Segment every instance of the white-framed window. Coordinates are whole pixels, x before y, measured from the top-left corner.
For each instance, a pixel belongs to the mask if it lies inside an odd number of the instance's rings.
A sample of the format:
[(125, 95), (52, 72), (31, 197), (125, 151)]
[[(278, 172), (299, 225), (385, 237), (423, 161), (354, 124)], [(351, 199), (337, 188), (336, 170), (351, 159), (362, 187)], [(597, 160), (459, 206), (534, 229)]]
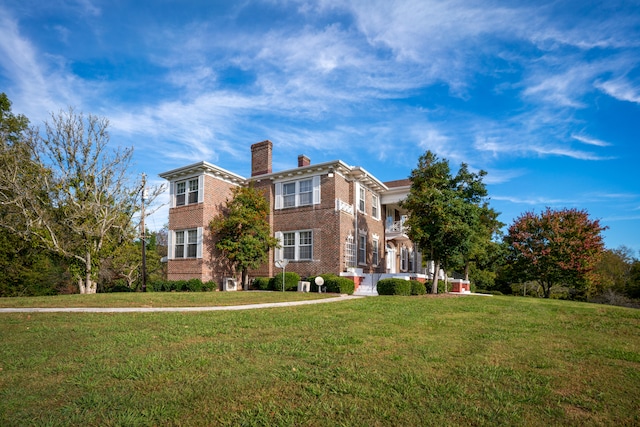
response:
[(349, 234), (346, 239), (345, 246), (345, 267), (356, 267), (356, 246), (354, 242), (354, 238), (352, 234)]
[(359, 211), (364, 213), (366, 208), (366, 200), (365, 202), (366, 196), (366, 189), (362, 186), (358, 186), (358, 209)]
[(366, 255), (367, 247), (366, 249), (367, 238), (366, 234), (359, 234), (358, 239), (358, 264), (366, 264)]
[(181, 181), (174, 182), (172, 187), (174, 198), (174, 205), (175, 207), (199, 203), (202, 199), (202, 176)]
[(408, 263), (408, 250), (405, 246), (401, 247), (400, 256), (400, 264), (401, 262), (400, 270), (404, 272), (405, 271), (407, 271)]
[(375, 219), (379, 220), (380, 218), (380, 209), (379, 198), (376, 194), (372, 194), (372, 217)]
[(281, 247), (276, 255), (276, 259), (286, 259), (292, 261), (305, 261), (313, 259), (313, 232), (310, 230), (302, 230), (299, 231), (275, 232), (276, 237), (280, 242)]
[(171, 259), (200, 258), (202, 257), (202, 227), (183, 230), (171, 231), (169, 235), (169, 254)]
[(373, 239), (372, 237), (372, 262), (375, 267), (379, 264), (379, 239), (374, 237)]
[(284, 182), (275, 184), (275, 209), (281, 209), (320, 204), (320, 175), (299, 180)]

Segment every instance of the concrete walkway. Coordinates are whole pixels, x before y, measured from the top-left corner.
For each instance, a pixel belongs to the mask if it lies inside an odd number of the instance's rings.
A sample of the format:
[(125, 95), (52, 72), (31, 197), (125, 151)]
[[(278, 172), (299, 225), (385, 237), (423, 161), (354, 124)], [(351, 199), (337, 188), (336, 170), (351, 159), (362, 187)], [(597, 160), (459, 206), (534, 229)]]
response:
[(114, 307), (73, 307), (65, 308), (61, 307), (41, 308), (0, 308), (0, 314), (5, 313), (48, 313), (65, 312), (88, 313), (120, 313), (143, 312), (191, 312), (214, 311), (224, 311), (243, 310), (294, 306), (336, 302), (364, 298), (363, 296), (347, 295), (340, 295), (339, 297), (300, 301), (275, 303), (270, 303), (252, 304), (232, 306), (214, 306), (192, 307), (124, 307), (120, 308)]

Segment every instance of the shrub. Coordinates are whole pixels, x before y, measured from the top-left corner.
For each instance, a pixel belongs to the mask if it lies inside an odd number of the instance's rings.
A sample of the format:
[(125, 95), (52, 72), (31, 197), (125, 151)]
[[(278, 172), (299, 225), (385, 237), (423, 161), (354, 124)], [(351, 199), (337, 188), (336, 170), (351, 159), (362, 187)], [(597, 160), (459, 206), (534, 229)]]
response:
[[(334, 274), (323, 274), (318, 276), (321, 277), (325, 280), (323, 286), (326, 291), (332, 293), (336, 293), (352, 295), (355, 289), (355, 283), (350, 279), (346, 277), (338, 276)], [(318, 292), (318, 287), (315, 283), (316, 276), (311, 276), (305, 280), (310, 282), (310, 292)]]
[(209, 281), (204, 283), (199, 279), (192, 279), (188, 280), (180, 280), (176, 281), (160, 280), (156, 280), (148, 284), (148, 288), (156, 292), (199, 292), (211, 290), (217, 288), (217, 284), (213, 281)]
[[(293, 272), (285, 272), (285, 291), (297, 290), (298, 282), (300, 281), (300, 277), (297, 273)], [(282, 281), (283, 279), (282, 274), (278, 274), (269, 280), (269, 289), (277, 291), (283, 291), (283, 285)]]
[(269, 285), (270, 279), (267, 277), (257, 277), (253, 279), (252, 283), (251, 288), (257, 290), (267, 290), (269, 289)]
[(377, 291), (379, 295), (401, 295), (406, 296), (411, 295), (412, 286), (411, 282), (403, 279), (393, 278), (389, 278), (378, 281), (377, 286)]
[(419, 281), (415, 280), (410, 280), (411, 286), (411, 295), (425, 295), (426, 293), (426, 289), (425, 284)]

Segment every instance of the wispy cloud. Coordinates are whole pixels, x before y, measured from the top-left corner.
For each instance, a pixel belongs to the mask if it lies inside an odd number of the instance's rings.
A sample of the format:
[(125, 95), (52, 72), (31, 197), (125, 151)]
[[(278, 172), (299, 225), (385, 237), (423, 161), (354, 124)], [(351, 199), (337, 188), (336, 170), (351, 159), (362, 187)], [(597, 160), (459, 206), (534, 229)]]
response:
[(610, 96), (619, 100), (640, 104), (640, 85), (635, 85), (624, 78), (617, 78), (619, 79), (605, 81), (596, 83), (595, 86)]
[(590, 145), (601, 147), (607, 147), (611, 145), (610, 143), (594, 138), (589, 137), (582, 135), (576, 134), (572, 134), (571, 136), (572, 138), (581, 142), (585, 144)]

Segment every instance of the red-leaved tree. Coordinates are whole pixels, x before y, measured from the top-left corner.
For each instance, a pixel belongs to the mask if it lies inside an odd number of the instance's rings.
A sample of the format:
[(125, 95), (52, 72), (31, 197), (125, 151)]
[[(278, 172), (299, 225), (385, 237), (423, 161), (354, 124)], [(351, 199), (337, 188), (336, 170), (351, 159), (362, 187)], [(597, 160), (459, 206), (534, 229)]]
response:
[(587, 212), (583, 210), (571, 209), (554, 210), (547, 208), (539, 216), (532, 212), (527, 212), (518, 217), (510, 227), (505, 240), (509, 245), (510, 254), (509, 259), (515, 273), (519, 276), (519, 281), (536, 281), (542, 286), (544, 297), (548, 299), (552, 285), (564, 285), (574, 289), (574, 296), (581, 297), (587, 291), (591, 278), (590, 276), (605, 249), (601, 233), (606, 227), (601, 226), (598, 220), (590, 220)]

